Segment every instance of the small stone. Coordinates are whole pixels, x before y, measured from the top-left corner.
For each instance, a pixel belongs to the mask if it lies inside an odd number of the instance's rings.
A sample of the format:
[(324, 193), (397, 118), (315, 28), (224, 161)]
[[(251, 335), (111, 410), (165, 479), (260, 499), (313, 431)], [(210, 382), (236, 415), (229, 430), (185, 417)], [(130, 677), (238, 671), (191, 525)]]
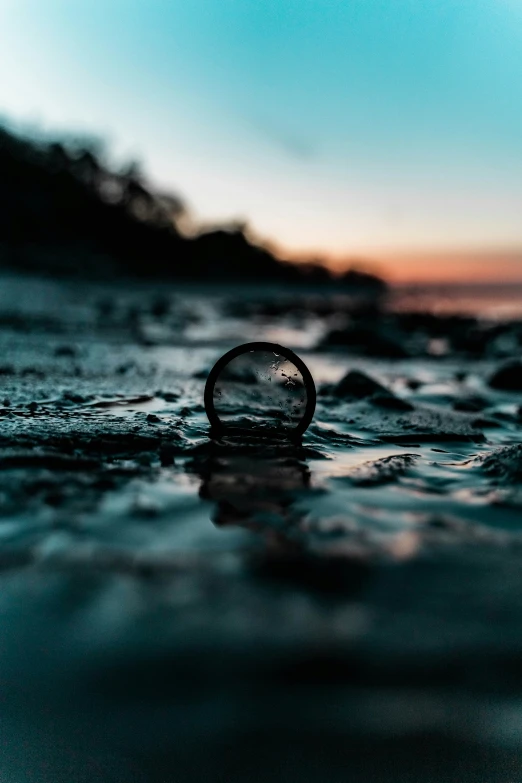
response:
[(489, 379), (489, 385), (493, 388), (509, 391), (522, 391), (522, 362), (517, 361), (513, 361), (505, 364), (498, 369)]
[(352, 370), (347, 373), (332, 390), (335, 397), (361, 399), (371, 397), (377, 394), (385, 396), (392, 396), (390, 392), (379, 383), (363, 373), (356, 370)]

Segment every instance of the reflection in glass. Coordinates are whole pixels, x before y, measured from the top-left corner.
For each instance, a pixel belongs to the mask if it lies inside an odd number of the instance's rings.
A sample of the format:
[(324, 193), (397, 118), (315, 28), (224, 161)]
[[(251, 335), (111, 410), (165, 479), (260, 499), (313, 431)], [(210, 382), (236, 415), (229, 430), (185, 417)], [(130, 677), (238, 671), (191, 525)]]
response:
[(198, 470), (202, 480), (200, 496), (216, 503), (213, 521), (217, 526), (237, 525), (274, 537), (283, 538), (297, 534), (302, 515), (294, 503), (305, 492), (309, 492), (310, 476), (308, 466), (297, 458), (287, 456), (257, 456), (253, 454), (237, 454), (232, 447), (199, 463)]
[(223, 368), (214, 386), (213, 401), (216, 414), (223, 423), (231, 426), (252, 429), (295, 428), (303, 418), (307, 401), (307, 393), (301, 372), (290, 360), (279, 354), (266, 350), (253, 350), (235, 357)]

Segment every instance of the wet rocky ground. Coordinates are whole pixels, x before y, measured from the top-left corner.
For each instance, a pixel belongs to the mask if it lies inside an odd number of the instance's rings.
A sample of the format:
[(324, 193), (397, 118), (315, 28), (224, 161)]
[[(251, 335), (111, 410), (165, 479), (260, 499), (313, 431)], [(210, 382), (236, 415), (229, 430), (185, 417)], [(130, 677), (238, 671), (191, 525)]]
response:
[[(522, 376), (522, 322), (417, 313), (330, 294), (184, 288), (130, 284), (120, 286), (5, 278), (0, 287), (0, 671), (2, 687), (3, 774), (8, 781), (260, 781), (510, 782), (522, 779), (519, 747), (522, 731)], [(310, 368), (317, 386), (317, 414), (301, 442), (253, 437), (210, 439), (203, 403), (204, 380), (216, 360), (229, 348), (251, 339), (279, 342), (296, 351)]]

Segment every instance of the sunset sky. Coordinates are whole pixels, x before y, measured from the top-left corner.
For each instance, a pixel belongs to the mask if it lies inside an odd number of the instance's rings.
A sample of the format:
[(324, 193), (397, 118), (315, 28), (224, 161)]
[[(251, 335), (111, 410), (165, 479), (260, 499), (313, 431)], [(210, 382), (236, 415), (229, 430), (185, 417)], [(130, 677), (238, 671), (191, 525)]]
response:
[(115, 161), (136, 157), (153, 184), (182, 194), (196, 218), (206, 222), (246, 219), (256, 234), (273, 242), (288, 255), (327, 255), (334, 264), (347, 257), (372, 258), (393, 279), (522, 279), (522, 0), (0, 0), (0, 112), (5, 119), (51, 132), (69, 130), (105, 137)]

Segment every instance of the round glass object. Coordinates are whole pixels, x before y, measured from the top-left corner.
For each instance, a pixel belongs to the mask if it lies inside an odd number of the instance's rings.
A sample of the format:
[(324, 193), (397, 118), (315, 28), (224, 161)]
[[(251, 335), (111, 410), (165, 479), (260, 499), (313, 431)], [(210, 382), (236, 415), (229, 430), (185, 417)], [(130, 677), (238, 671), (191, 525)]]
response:
[(209, 374), (205, 389), (205, 409), (213, 429), (217, 431), (249, 431), (252, 435), (273, 433), (301, 435), (311, 422), (315, 410), (316, 394), (312, 376), (305, 364), (294, 352), (277, 344), (261, 342), (243, 344), (228, 352), (218, 361)]

